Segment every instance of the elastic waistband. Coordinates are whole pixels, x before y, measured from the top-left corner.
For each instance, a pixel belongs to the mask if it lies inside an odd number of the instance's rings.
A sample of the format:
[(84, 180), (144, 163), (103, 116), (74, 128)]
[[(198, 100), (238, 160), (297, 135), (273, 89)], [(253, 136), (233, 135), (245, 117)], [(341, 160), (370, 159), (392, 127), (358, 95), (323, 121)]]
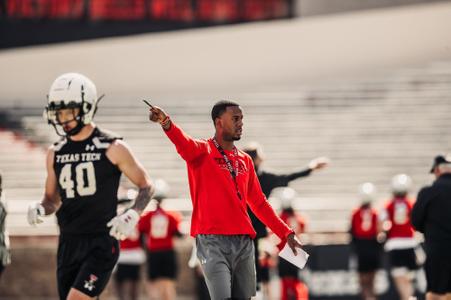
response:
[(210, 239), (208, 238), (221, 239), (225, 239), (229, 240), (234, 239), (252, 239), (250, 235), (246, 234), (234, 234), (230, 235), (218, 234), (197, 234), (196, 237)]
[(68, 238), (73, 239), (81, 238), (79, 239), (90, 238), (105, 237), (109, 237), (109, 233), (107, 232), (100, 232), (98, 233), (60, 233), (59, 239), (66, 239)]

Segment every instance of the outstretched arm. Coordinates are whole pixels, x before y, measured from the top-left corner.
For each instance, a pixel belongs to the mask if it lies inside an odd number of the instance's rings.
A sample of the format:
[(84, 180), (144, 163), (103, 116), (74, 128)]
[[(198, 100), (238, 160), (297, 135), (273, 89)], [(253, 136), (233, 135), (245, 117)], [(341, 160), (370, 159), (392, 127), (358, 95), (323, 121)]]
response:
[(309, 176), (313, 170), (309, 168), (308, 168), (306, 169), (305, 169), (295, 172), (283, 175), (282, 176), (287, 183), (293, 180), (303, 177)]
[(207, 152), (207, 143), (204, 141), (196, 140), (192, 138), (186, 134), (175, 124), (172, 121), (165, 111), (160, 108), (156, 106), (151, 106), (149, 110), (149, 118), (152, 122), (156, 122), (160, 124), (168, 137), (176, 147), (177, 151), (184, 160), (188, 162), (193, 160), (203, 154)]
[(265, 172), (259, 175), (260, 177), (262, 187), (264, 187), (265, 194), (268, 195), (274, 188), (279, 187), (283, 187), (288, 186), (289, 182), (299, 178), (309, 176), (313, 171), (325, 168), (329, 165), (329, 159), (324, 157), (320, 157), (314, 159), (309, 163), (307, 168), (302, 170), (291, 173), (285, 174), (276, 174), (268, 172)]
[(298, 178), (303, 177), (310, 175), (313, 171), (322, 169), (328, 166), (330, 162), (330, 160), (326, 157), (317, 157), (309, 162), (308, 167), (308, 168), (294, 173), (285, 175), (287, 179), (287, 181), (291, 181)]

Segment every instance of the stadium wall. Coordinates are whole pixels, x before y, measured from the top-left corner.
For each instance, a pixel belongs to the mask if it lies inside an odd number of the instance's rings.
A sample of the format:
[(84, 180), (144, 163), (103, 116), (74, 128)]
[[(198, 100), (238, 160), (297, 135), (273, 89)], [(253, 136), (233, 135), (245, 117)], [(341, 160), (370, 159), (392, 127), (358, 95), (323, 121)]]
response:
[[(26, 237), (12, 237), (12, 263), (5, 271), (0, 282), (0, 300), (15, 299), (57, 299), (56, 274), (56, 257), (57, 237), (51, 236), (30, 236)], [(359, 285), (355, 261), (349, 244), (335, 244), (306, 246), (306, 251), (310, 254), (310, 258), (305, 269), (300, 272), (301, 276), (309, 288), (309, 300), (359, 300)], [(191, 252), (191, 238), (176, 241), (176, 250), (178, 255), (179, 273), (177, 280), (177, 292), (180, 299), (195, 299), (195, 283), (192, 269), (188, 268), (188, 262)], [(375, 289), (379, 300), (394, 300), (398, 298), (388, 267), (387, 257), (383, 255), (383, 265), (376, 274)], [(416, 274), (415, 286), (417, 299), (423, 300), (426, 283), (423, 270), (419, 269)], [(112, 278), (103, 294), (102, 299), (116, 299)], [(145, 266), (142, 267), (141, 296), (145, 298)], [(278, 286), (272, 292), (278, 293)]]

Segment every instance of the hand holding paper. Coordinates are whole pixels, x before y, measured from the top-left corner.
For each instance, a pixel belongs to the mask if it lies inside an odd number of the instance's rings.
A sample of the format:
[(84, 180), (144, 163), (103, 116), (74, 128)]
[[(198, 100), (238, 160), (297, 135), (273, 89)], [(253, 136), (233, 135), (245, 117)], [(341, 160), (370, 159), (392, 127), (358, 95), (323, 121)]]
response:
[[(309, 256), (309, 254), (304, 251), (301, 247), (301, 244), (294, 235), (292, 237), (290, 235), (287, 242), (283, 248), (279, 253), (279, 256), (301, 269), (304, 268)], [(296, 253), (295, 254), (292, 248), (292, 247), (296, 249), (294, 249)], [(292, 240), (291, 242), (290, 244), (290, 240)]]
[(293, 251), (291, 250), (287, 244), (286, 244), (284, 248), (280, 251), (279, 256), (301, 269), (304, 268), (309, 256), (310, 255), (300, 248), (297, 249), (298, 251), (297, 255), (294, 255)]
[(295, 234), (292, 231), (287, 237), (286, 243), (292, 250), (295, 256), (297, 253), (297, 249), (295, 248), (302, 248), (302, 244), (300, 242), (297, 238)]

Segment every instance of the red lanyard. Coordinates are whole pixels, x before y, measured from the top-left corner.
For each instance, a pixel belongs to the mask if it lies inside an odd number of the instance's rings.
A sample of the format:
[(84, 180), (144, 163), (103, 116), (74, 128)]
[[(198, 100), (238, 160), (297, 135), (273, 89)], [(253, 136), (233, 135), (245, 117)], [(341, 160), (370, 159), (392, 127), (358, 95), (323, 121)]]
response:
[(214, 144), (223, 157), (224, 160), (233, 180), (235, 185), (237, 195), (240, 200), (242, 199), (238, 186), (238, 184), (236, 178), (238, 174), (239, 163), (238, 160), (238, 152), (235, 146), (234, 149), (234, 154), (236, 158), (235, 161), (235, 170), (233, 167), (231, 162), (223, 149), (218, 143), (214, 137), (212, 140)]

